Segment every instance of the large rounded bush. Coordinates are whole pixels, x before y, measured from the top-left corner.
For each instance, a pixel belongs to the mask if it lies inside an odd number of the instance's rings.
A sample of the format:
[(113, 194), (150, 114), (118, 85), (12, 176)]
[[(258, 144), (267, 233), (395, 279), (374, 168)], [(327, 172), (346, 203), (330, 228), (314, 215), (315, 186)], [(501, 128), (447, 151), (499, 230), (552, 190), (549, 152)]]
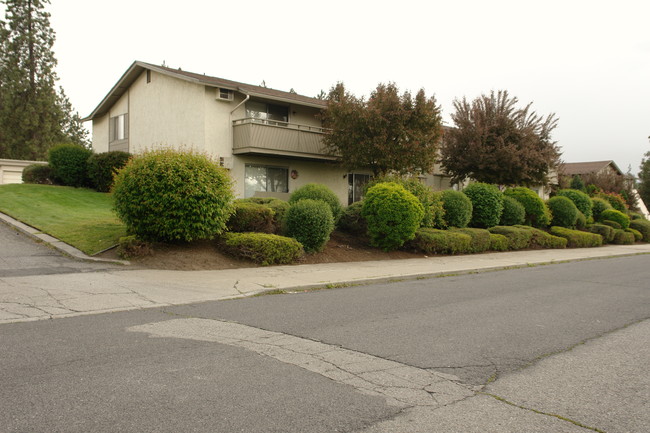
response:
[(621, 229), (625, 229), (629, 228), (630, 224), (630, 218), (624, 213), (615, 209), (608, 209), (604, 211), (600, 214), (602, 222), (608, 220), (613, 221), (621, 225)]
[(204, 155), (191, 152), (181, 152), (168, 149), (162, 149), (135, 156), (116, 174), (113, 189), (115, 211), (130, 232), (145, 240), (158, 241), (190, 241), (198, 239), (210, 239), (224, 230), (233, 208), (232, 203), (233, 198), (232, 183), (227, 171)]
[(30, 184), (45, 184), (49, 185), (53, 183), (52, 180), (52, 171), (48, 164), (31, 164), (24, 168), (21, 176), (23, 183)]
[(71, 144), (60, 144), (51, 148), (48, 153), (48, 163), (51, 169), (54, 180), (61, 185), (77, 187), (85, 186), (88, 184), (87, 173), (87, 161), (93, 152), (81, 145)]
[(362, 210), (362, 215), (366, 220), (371, 244), (386, 251), (393, 250), (400, 247), (407, 241), (413, 239), (424, 215), (424, 210), (420, 201), (411, 193), (396, 183), (380, 183), (369, 189), (366, 194)]
[(535, 192), (528, 188), (524, 187), (507, 188), (503, 195), (512, 197), (521, 203), (524, 207), (526, 214), (524, 224), (536, 227), (546, 227), (550, 222), (550, 213), (544, 202)]
[(591, 199), (592, 203), (592, 214), (595, 221), (602, 221), (601, 216), (602, 212), (608, 209), (612, 209), (611, 204), (606, 200), (602, 198), (595, 197)]
[(613, 193), (606, 193), (602, 192), (597, 195), (598, 198), (606, 199), (604, 200), (608, 201), (613, 208), (621, 212), (627, 212), (627, 206), (625, 200), (621, 195)]
[(557, 196), (563, 196), (569, 198), (573, 202), (580, 212), (584, 215), (587, 220), (592, 216), (592, 212), (593, 204), (590, 197), (585, 193), (581, 191), (574, 189), (563, 189), (558, 192)]
[(92, 154), (87, 161), (87, 175), (91, 186), (96, 190), (100, 192), (109, 192), (112, 186), (114, 174), (125, 165), (130, 157), (130, 153), (119, 151), (113, 151), (104, 153)]
[(471, 200), (462, 192), (453, 190), (446, 190), (441, 192), (442, 203), (444, 211), (444, 217), (445, 227), (453, 227), (462, 228), (467, 227), (471, 219), (473, 209)]
[(503, 209), (503, 194), (496, 186), (480, 182), (471, 184), (462, 191), (471, 199), (473, 210), (470, 226), (480, 228), (488, 228), (498, 225), (500, 220)]
[(503, 226), (510, 226), (522, 224), (525, 222), (525, 209), (521, 203), (512, 197), (504, 195), (503, 200), (503, 210), (499, 224)]
[(642, 234), (642, 240), (646, 242), (650, 242), (650, 221), (642, 219), (635, 219), (630, 222), (630, 228), (634, 229), (638, 231)]
[(574, 203), (567, 197), (561, 196), (556, 196), (551, 198), (547, 202), (548, 208), (550, 209), (552, 216), (552, 220), (551, 225), (568, 228), (575, 228), (578, 217), (578, 210)]
[(322, 184), (312, 183), (304, 185), (293, 192), (290, 197), (289, 202), (291, 204), (295, 203), (300, 200), (306, 199), (319, 200), (323, 201), (328, 204), (335, 222), (336, 223), (340, 217), (343, 211), (343, 208), (339, 199), (328, 187)]
[(296, 202), (292, 203), (286, 214), (285, 219), (286, 232), (287, 236), (294, 238), (303, 245), (306, 252), (318, 252), (323, 250), (330, 237), (331, 232), (334, 230), (334, 221), (330, 206), (323, 200), (303, 199)]

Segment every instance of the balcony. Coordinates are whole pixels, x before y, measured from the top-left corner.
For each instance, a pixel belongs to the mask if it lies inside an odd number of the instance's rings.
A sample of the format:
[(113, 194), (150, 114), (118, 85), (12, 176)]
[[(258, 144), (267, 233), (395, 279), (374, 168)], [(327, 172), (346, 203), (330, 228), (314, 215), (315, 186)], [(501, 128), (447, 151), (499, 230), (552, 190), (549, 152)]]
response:
[(317, 160), (337, 160), (335, 156), (329, 155), (322, 144), (323, 128), (276, 121), (247, 118), (233, 121), (233, 155), (258, 155), (281, 156)]

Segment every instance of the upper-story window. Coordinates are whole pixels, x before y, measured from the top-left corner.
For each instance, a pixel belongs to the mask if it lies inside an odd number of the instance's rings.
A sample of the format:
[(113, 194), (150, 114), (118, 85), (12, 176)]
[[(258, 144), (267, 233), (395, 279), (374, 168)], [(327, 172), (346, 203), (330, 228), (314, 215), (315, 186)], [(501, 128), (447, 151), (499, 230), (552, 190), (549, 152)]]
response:
[(128, 139), (128, 113), (116, 116), (110, 118), (109, 127), (109, 142), (124, 140)]
[(264, 123), (272, 124), (281, 126), (285, 126), (289, 118), (289, 111), (288, 107), (255, 101), (250, 101), (246, 103), (246, 117), (251, 118)]

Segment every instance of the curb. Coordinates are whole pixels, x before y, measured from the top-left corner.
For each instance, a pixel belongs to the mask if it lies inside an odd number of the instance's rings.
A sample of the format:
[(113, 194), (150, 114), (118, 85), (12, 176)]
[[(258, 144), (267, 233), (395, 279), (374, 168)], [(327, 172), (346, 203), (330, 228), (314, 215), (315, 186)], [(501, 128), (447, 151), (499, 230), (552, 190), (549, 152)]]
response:
[(78, 249), (51, 236), (42, 232), (35, 228), (19, 221), (5, 214), (0, 212), (0, 220), (6, 224), (23, 233), (35, 240), (45, 243), (65, 255), (80, 260), (101, 263), (110, 263), (124, 265), (130, 265), (130, 261), (122, 260), (103, 259), (90, 256)]

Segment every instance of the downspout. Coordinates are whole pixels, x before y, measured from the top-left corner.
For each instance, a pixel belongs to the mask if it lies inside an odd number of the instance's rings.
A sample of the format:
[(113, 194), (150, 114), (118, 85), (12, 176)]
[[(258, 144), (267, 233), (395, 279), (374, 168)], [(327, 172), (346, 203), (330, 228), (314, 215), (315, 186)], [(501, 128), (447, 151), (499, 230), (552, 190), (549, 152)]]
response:
[(238, 88), (238, 91), (246, 95), (246, 97), (232, 110), (231, 111), (229, 115), (229, 126), (230, 134), (231, 150), (234, 149), (234, 131), (233, 133), (234, 126), (232, 122), (233, 122), (233, 113), (250, 99), (250, 95), (245, 93), (241, 88)]

